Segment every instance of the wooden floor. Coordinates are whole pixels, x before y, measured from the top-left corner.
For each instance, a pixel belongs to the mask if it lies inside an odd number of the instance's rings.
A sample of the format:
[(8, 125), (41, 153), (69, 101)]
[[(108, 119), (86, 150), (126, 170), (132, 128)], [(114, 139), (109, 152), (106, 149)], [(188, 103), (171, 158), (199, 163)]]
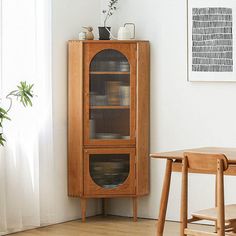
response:
[[(88, 218), (86, 223), (81, 223), (81, 221), (73, 221), (65, 223), (37, 229), (33, 230), (26, 231), (21, 233), (11, 234), (17, 236), (156, 236), (156, 220), (139, 219), (137, 223), (133, 222), (131, 218), (119, 217), (96, 217)], [(172, 222), (167, 222), (165, 230), (165, 236), (179, 236), (179, 224)], [(204, 230), (204, 226), (200, 226), (202, 230), (202, 227)], [(198, 225), (194, 228), (199, 227)]]

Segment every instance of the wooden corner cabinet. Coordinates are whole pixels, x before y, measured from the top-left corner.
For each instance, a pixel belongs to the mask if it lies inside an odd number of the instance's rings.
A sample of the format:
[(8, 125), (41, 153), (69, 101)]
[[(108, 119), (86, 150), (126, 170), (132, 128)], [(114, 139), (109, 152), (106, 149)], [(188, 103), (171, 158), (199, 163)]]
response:
[(137, 198), (149, 194), (149, 72), (149, 41), (97, 41), (69, 41), (68, 48), (68, 140), (68, 194), (72, 197), (79, 197), (81, 200), (82, 220), (85, 221), (86, 211), (86, 198), (99, 198), (104, 199), (118, 197), (129, 197), (133, 198), (134, 220), (137, 220)]

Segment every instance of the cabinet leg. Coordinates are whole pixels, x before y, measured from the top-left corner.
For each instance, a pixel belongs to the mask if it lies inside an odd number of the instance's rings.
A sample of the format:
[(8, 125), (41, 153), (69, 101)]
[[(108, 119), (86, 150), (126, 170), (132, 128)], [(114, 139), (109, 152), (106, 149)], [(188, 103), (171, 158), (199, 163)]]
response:
[(82, 222), (85, 222), (86, 218), (86, 199), (85, 198), (81, 198), (80, 200), (81, 206), (81, 210)]
[(103, 198), (102, 201), (102, 212), (103, 216), (107, 216), (107, 211), (108, 199)]
[(138, 198), (137, 197), (133, 197), (133, 221), (136, 222), (137, 222), (137, 214), (138, 202)]

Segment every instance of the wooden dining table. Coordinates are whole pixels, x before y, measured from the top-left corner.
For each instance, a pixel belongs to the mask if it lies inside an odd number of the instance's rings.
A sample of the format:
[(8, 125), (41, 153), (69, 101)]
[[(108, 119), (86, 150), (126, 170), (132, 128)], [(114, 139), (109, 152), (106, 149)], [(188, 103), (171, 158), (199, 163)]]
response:
[[(150, 157), (160, 159), (166, 159), (166, 168), (165, 173), (162, 190), (158, 221), (157, 224), (157, 236), (163, 236), (164, 227), (165, 223), (166, 215), (169, 193), (170, 189), (171, 177), (172, 172), (182, 172), (182, 164), (183, 156), (184, 152), (195, 152), (200, 153), (219, 154), (223, 154), (227, 157), (228, 161), (229, 167), (225, 173), (227, 175), (236, 175), (236, 148), (214, 147), (201, 147), (203, 148), (198, 148), (181, 150), (165, 152), (155, 153), (151, 154)], [(206, 171), (198, 171), (191, 170), (189, 171), (193, 173), (208, 174), (213, 174)]]

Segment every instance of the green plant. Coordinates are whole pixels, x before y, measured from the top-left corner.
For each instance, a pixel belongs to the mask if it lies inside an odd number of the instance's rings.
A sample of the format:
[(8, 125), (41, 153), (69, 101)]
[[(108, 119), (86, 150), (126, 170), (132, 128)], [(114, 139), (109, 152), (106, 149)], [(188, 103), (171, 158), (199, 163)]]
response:
[(108, 10), (103, 10), (102, 12), (105, 16), (104, 23), (104, 27), (106, 27), (106, 23), (108, 19), (112, 16), (117, 9), (117, 6), (118, 0), (109, 0), (108, 6)]
[[(33, 84), (27, 84), (27, 82), (20, 82), (20, 83), (17, 87), (17, 89), (12, 91), (8, 94), (7, 94), (6, 98), (10, 100), (10, 104), (8, 108), (9, 109), (5, 109), (0, 106), (0, 127), (2, 131), (3, 129), (3, 122), (6, 120), (11, 120), (8, 114), (12, 107), (13, 99), (14, 98), (20, 102), (24, 107), (31, 106), (32, 106), (32, 100), (31, 100), (34, 96), (34, 94), (32, 90), (33, 86)], [(7, 141), (4, 139), (3, 132), (0, 132), (0, 146), (4, 146), (4, 143)]]

